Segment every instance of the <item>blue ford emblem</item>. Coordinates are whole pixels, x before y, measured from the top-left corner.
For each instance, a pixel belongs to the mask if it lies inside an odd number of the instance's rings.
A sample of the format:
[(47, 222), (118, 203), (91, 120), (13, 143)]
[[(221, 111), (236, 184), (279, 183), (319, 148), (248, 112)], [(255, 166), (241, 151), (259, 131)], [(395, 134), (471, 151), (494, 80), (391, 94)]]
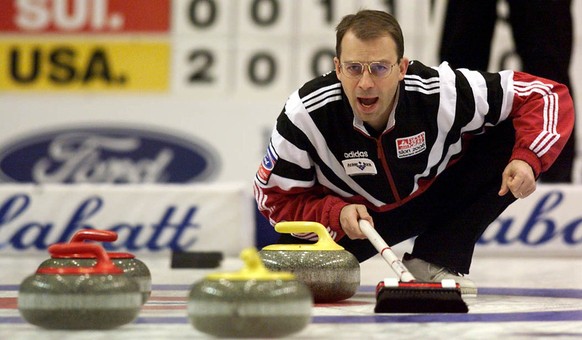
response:
[(24, 137), (0, 147), (0, 181), (8, 182), (57, 183), (178, 183), (207, 181), (216, 176), (219, 170), (219, 163), (217, 155), (209, 146), (189, 138), (180, 137), (167, 133), (145, 129), (110, 127), (74, 127), (66, 129), (41, 133)]

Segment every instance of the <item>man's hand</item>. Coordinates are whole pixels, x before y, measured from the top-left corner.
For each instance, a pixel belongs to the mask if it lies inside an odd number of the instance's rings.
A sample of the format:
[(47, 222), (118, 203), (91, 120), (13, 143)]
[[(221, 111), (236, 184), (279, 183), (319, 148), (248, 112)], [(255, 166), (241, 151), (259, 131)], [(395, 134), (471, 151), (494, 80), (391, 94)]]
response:
[(502, 182), (500, 190), (498, 194), (502, 197), (510, 191), (516, 198), (524, 198), (528, 196), (536, 190), (536, 182), (533, 170), (529, 164), (521, 160), (512, 160), (505, 168), (502, 174)]
[(359, 224), (359, 220), (362, 219), (366, 220), (373, 225), (372, 217), (368, 214), (366, 206), (358, 204), (351, 204), (346, 206), (341, 210), (340, 215), (340, 224), (342, 228), (346, 234), (350, 239), (365, 239), (367, 238), (360, 229)]

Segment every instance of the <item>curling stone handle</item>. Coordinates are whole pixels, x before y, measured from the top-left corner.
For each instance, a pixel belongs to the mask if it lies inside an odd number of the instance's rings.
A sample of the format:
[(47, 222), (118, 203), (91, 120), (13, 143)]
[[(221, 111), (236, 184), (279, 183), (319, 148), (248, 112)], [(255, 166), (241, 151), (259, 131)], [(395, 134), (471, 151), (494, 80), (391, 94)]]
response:
[(86, 240), (108, 242), (112, 242), (118, 239), (118, 235), (116, 232), (107, 230), (83, 229), (76, 232), (71, 239), (70, 242), (82, 242)]
[(328, 232), (326, 228), (321, 224), (317, 222), (305, 221), (288, 221), (284, 222), (280, 222), (275, 225), (275, 230), (280, 233), (306, 233), (313, 232), (318, 235), (318, 240), (313, 246), (316, 248), (320, 248), (323, 250), (344, 250), (344, 248), (336, 243), (331, 237)]
[(366, 236), (383, 258), (390, 266), (394, 272), (398, 275), (399, 279), (403, 282), (408, 282), (415, 281), (415, 278), (408, 270), (400, 260), (395, 254), (390, 247), (377, 232), (371, 224), (367, 221), (362, 219), (363, 220), (359, 220), (359, 226), (361, 230)]
[(244, 249), (239, 256), (243, 261), (244, 266), (240, 271), (228, 273), (213, 273), (206, 276), (206, 279), (216, 281), (220, 280), (239, 281), (246, 281), (255, 280), (260, 281), (283, 280), (294, 280), (296, 279), (295, 275), (290, 272), (280, 271), (271, 271), (266, 268), (256, 248), (253, 247)]
[(250, 271), (267, 271), (259, 255), (257, 250), (254, 248), (248, 248), (241, 251), (240, 257), (243, 261), (246, 269)]
[(51, 255), (58, 255), (63, 256), (78, 254), (91, 254), (95, 256), (97, 261), (94, 267), (95, 269), (104, 270), (112, 268), (118, 269), (113, 263), (110, 259), (107, 253), (103, 247), (97, 244), (75, 242), (77, 243), (60, 243), (54, 244), (48, 247), (48, 250)]

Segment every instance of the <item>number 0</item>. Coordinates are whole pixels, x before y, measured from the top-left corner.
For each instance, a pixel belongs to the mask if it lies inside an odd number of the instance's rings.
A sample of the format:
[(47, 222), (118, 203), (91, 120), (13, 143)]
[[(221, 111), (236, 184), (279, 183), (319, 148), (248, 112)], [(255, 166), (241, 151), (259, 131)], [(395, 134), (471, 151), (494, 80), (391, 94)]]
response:
[[(251, 16), (254, 22), (259, 26), (269, 26), (273, 24), (278, 20), (279, 14), (279, 4), (277, 0), (253, 0), (251, 8)], [(260, 13), (265, 13), (260, 11), (262, 3), (269, 5), (270, 12), (265, 15)]]
[(320, 49), (315, 52), (312, 58), (311, 63), (311, 68), (312, 76), (316, 77), (334, 69), (333, 59), (335, 55), (335, 51), (332, 49), (327, 49), (323, 48), (325, 49)]
[(251, 59), (249, 63), (248, 70), (248, 74), (251, 82), (257, 85), (265, 86), (273, 82), (275, 78), (277, 73), (276, 62), (272, 55), (265, 53), (256, 53)]
[[(207, 28), (213, 25), (216, 19), (217, 13), (217, 7), (215, 1), (211, 0), (193, 0), (190, 4), (188, 11), (189, 15), (190, 22), (195, 26), (201, 28)], [(199, 14), (204, 12), (200, 10), (202, 5), (206, 4), (207, 10), (205, 18)]]

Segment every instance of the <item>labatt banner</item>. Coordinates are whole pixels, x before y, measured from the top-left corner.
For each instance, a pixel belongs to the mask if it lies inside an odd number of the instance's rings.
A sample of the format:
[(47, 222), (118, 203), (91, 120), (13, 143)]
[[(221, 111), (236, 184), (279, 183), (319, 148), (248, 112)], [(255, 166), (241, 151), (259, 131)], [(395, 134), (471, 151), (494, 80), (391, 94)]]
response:
[(0, 185), (0, 255), (37, 254), (47, 254), (46, 248), (53, 243), (68, 242), (75, 232), (83, 228), (110, 230), (118, 232), (118, 241), (104, 244), (108, 250), (125, 251), (143, 255), (151, 255), (173, 251), (221, 251), (226, 256), (238, 256), (241, 250), (254, 245), (255, 229), (252, 202), (245, 187), (238, 184), (198, 185)]
[[(254, 245), (255, 239), (254, 205), (244, 184), (135, 185), (21, 185), (0, 185), (0, 254), (46, 254), (46, 247), (52, 243), (68, 241), (77, 230), (84, 228), (112, 230), (118, 232), (119, 238), (116, 242), (106, 245), (107, 249), (149, 255), (176, 250), (201, 251), (221, 251), (228, 256), (237, 256), (242, 249)], [(582, 199), (582, 187), (539, 185), (538, 190), (526, 199), (517, 201), (504, 212), (483, 234), (476, 247), (476, 254), (496, 254), (582, 256), (582, 210), (579, 203)], [(410, 246), (408, 241), (396, 247), (398, 251)]]
[[(574, 257), (582, 255), (582, 205), (582, 186), (576, 185), (560, 185), (538, 184), (537, 190), (527, 198), (518, 200), (508, 207), (485, 231), (477, 243), (475, 249), (475, 255), (496, 256), (549, 256)], [(395, 246), (394, 250), (399, 253), (410, 251), (413, 245), (412, 239)], [(475, 216), (476, 220), (480, 216)]]
[(543, 254), (566, 256), (582, 255), (582, 198), (582, 187), (577, 185), (538, 185), (538, 189), (530, 196), (525, 199), (516, 201), (497, 219), (492, 223), (479, 240), (476, 251), (491, 254), (518, 254), (539, 256)]

